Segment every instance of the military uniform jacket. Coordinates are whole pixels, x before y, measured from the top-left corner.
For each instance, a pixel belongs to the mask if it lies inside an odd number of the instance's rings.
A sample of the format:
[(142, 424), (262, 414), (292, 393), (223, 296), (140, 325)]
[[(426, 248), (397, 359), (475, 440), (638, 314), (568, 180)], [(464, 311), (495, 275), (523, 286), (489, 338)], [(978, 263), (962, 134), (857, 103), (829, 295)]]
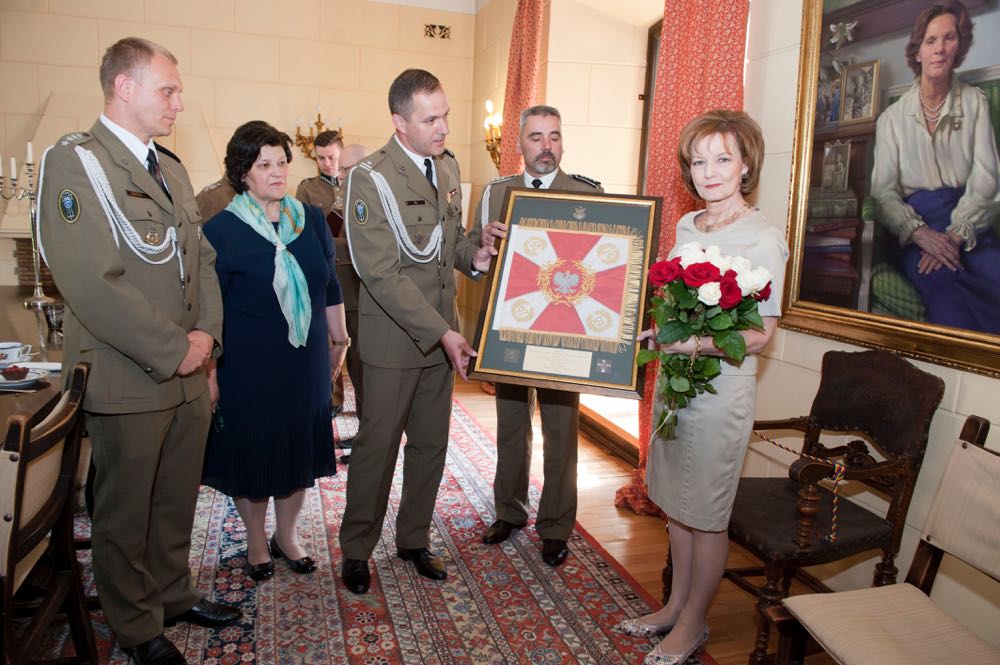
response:
[[(500, 219), (502, 205), (508, 188), (525, 188), (523, 172), (515, 175), (500, 178), (490, 182), (486, 186), (479, 204), (472, 212), (475, 217), (475, 223), (469, 233), (469, 239), (478, 245), (483, 227), (491, 221), (496, 221)], [(567, 191), (587, 193), (604, 193), (600, 183), (580, 175), (569, 175), (559, 169), (549, 189)]]
[(223, 175), (221, 179), (204, 187), (196, 196), (197, 206), (203, 223), (207, 222), (217, 214), (226, 208), (236, 195), (235, 190), (229, 182), (227, 177)]
[[(459, 168), (454, 156), (448, 151), (434, 161), (439, 184), (436, 193), (426, 177), (393, 138), (381, 149), (369, 156), (350, 172), (345, 193), (345, 226), (354, 266), (363, 283), (359, 301), (360, 354), (364, 363), (387, 368), (409, 368), (424, 367), (447, 362), (447, 358), (438, 341), (448, 329), (456, 329), (454, 269), (473, 277), (479, 277), (471, 265), (477, 248), (465, 235), (461, 217), (461, 192)], [(389, 186), (409, 243), (419, 252), (426, 249), (436, 228), (441, 227), (442, 239), (439, 255), (426, 262), (414, 261), (399, 245), (376, 185), (377, 173)]]
[(320, 176), (316, 176), (301, 181), (296, 191), (295, 197), (303, 203), (313, 205), (321, 209), (325, 218), (335, 207), (342, 207), (341, 186), (329, 183)]
[[(186, 169), (172, 154), (161, 149), (158, 156), (161, 172), (171, 193), (172, 202), (144, 166), (108, 128), (98, 120), (88, 134), (70, 134), (59, 141), (44, 155), (39, 196), (40, 234), (46, 258), (58, 288), (66, 301), (64, 364), (68, 367), (79, 361), (90, 362), (91, 370), (84, 406), (88, 411), (104, 413), (133, 413), (171, 408), (200, 396), (208, 388), (204, 371), (182, 378), (174, 373), (189, 349), (187, 333), (198, 328), (220, 341), (222, 326), (221, 294), (214, 266), (215, 252), (202, 234), (198, 209)], [(186, 279), (181, 283), (177, 256), (161, 265), (150, 265), (135, 255), (119, 232), (119, 247), (115, 242), (108, 219), (74, 149), (79, 146), (94, 154), (104, 170), (117, 203), (140, 237), (151, 244), (161, 243), (170, 227), (175, 227)], [(167, 253), (147, 257), (156, 261)]]

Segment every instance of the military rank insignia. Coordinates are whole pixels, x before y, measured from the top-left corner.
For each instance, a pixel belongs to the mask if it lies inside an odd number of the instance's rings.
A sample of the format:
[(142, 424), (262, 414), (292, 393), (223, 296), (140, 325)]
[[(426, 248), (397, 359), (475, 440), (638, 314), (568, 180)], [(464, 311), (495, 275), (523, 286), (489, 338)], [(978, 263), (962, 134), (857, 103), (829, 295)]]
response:
[(71, 189), (63, 189), (60, 193), (58, 199), (58, 205), (60, 216), (68, 223), (74, 223), (79, 218), (80, 212), (80, 204), (77, 196)]
[(360, 199), (355, 202), (353, 209), (355, 220), (360, 225), (366, 224), (368, 220), (368, 209), (366, 203)]

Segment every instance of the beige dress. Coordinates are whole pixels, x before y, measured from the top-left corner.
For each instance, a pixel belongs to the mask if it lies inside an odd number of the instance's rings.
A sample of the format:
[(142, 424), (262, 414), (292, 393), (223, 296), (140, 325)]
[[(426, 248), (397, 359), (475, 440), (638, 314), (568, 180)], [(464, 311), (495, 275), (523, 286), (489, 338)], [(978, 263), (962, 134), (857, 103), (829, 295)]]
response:
[[(739, 366), (723, 360), (721, 374), (712, 381), (718, 394), (703, 393), (678, 413), (677, 438), (669, 441), (655, 434), (650, 443), (647, 470), (648, 495), (670, 518), (693, 528), (706, 531), (723, 531), (727, 527), (755, 414), (757, 357), (748, 355)], [(779, 316), (784, 275), (788, 251), (783, 233), (758, 213), (751, 213), (733, 224), (713, 233), (702, 233), (694, 226), (695, 211), (684, 216), (677, 224), (676, 245), (697, 241), (703, 246), (718, 245), (723, 254), (746, 257), (754, 267), (765, 265), (773, 275), (771, 298), (759, 304), (761, 316)], [(657, 421), (664, 405), (657, 399), (654, 405), (653, 424)]]

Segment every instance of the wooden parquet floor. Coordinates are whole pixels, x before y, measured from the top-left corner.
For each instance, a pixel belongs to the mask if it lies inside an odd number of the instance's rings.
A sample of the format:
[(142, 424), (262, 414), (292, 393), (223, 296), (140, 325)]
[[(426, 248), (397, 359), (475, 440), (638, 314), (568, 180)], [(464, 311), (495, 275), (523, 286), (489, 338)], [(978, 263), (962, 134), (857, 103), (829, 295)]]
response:
[[(661, 574), (667, 551), (666, 531), (661, 519), (637, 515), (631, 511), (615, 508), (613, 493), (631, 477), (632, 467), (581, 435), (579, 446), (578, 479), (578, 521), (652, 596), (659, 599), (662, 595)], [(754, 599), (724, 579), (709, 614), (711, 634), (708, 651), (720, 665), (745, 665), (754, 642), (755, 628), (753, 611)], [(481, 424), (496, 435), (496, 415), (493, 397), (482, 391), (478, 381), (465, 382), (456, 379), (455, 396)], [(539, 423), (536, 416), (532, 461), (532, 476), (542, 479), (542, 440)], [(736, 546), (732, 546), (728, 564), (732, 566), (753, 565), (753, 560)], [(809, 665), (829, 665), (835, 662), (823, 653), (808, 658)]]

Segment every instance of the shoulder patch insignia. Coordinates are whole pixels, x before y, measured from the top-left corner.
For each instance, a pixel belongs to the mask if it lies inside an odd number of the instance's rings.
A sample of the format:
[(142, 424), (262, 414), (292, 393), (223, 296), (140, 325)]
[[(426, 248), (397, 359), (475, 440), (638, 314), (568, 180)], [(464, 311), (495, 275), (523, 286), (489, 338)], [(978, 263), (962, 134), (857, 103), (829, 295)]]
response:
[(359, 199), (355, 201), (353, 208), (355, 220), (359, 225), (363, 225), (367, 223), (368, 219), (368, 209), (366, 204), (363, 200)]
[(73, 223), (78, 220), (80, 213), (80, 204), (77, 196), (71, 189), (64, 189), (59, 193), (58, 200), (58, 207), (60, 215), (66, 223)]
[(69, 146), (69, 145), (83, 140), (89, 138), (89, 134), (80, 132), (73, 132), (63, 136), (58, 142), (60, 146)]
[(519, 176), (521, 174), (514, 174), (506, 176), (502, 176), (487, 183), (487, 185), (491, 185), (511, 180)]
[(602, 186), (600, 182), (579, 174), (570, 174), (570, 177), (574, 179), (585, 183), (596, 189)]
[(205, 186), (201, 191), (201, 193), (207, 193), (213, 191), (218, 188), (222, 186), (222, 181), (217, 181)]

